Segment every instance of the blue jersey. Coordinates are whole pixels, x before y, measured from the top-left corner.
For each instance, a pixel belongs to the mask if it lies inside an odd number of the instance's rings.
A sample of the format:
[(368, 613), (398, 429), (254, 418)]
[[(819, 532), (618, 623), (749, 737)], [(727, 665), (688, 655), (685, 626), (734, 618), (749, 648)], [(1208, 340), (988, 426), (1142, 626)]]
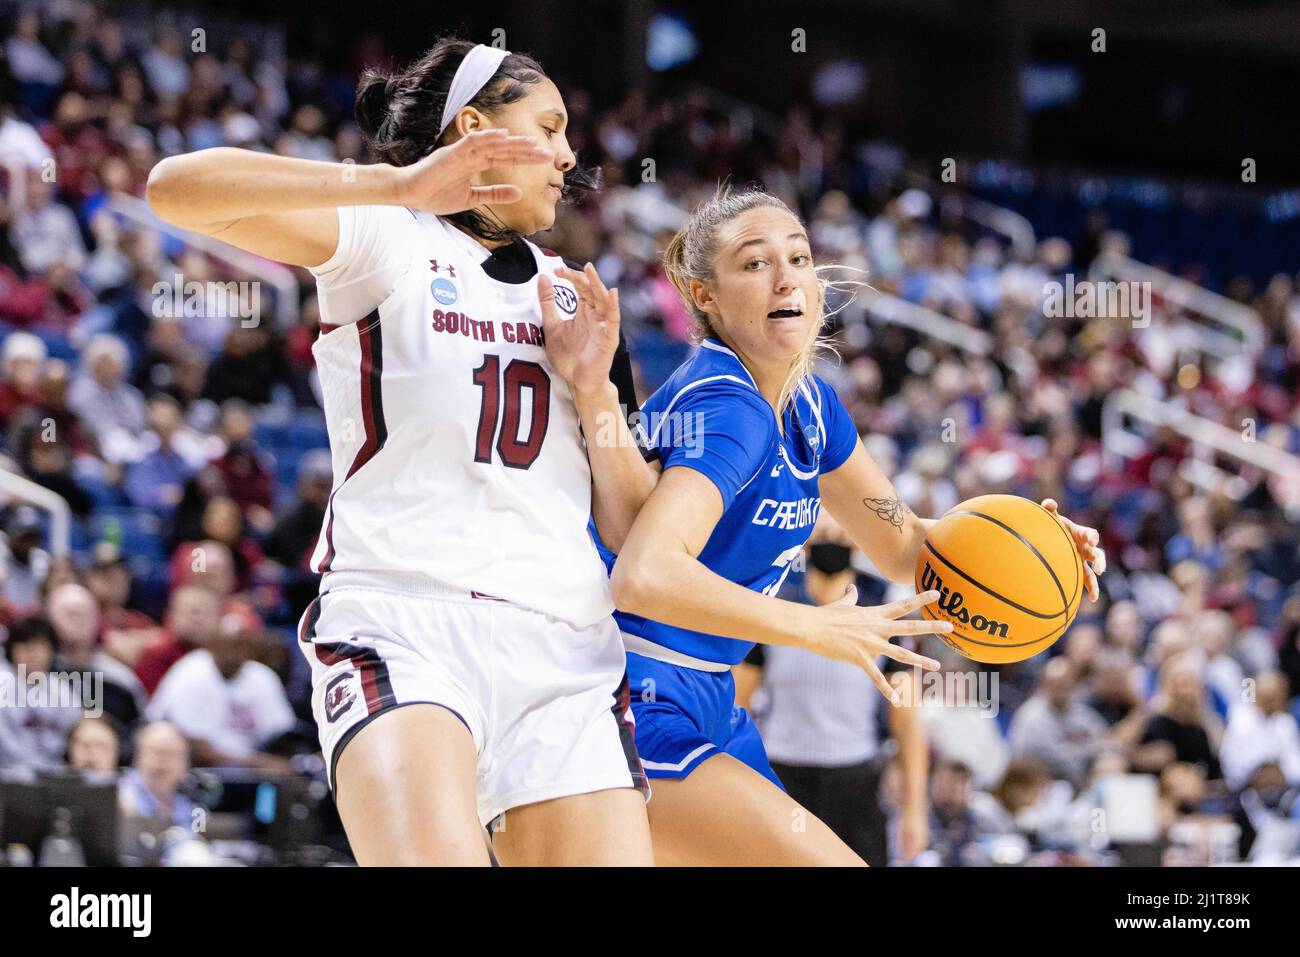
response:
[[(802, 550), (820, 511), (819, 475), (840, 467), (854, 451), (859, 435), (835, 391), (817, 376), (808, 377), (784, 412), (784, 438), (771, 407), (736, 354), (716, 340), (708, 339), (643, 406), (638, 432), (665, 469), (680, 466), (694, 469), (709, 479), (720, 492), (725, 510), (698, 558), (710, 571), (755, 591), (775, 595)], [(618, 611), (614, 616), (624, 632), (692, 657), (729, 665), (742, 661), (754, 643), (680, 628)], [(614, 557), (601, 549), (610, 568)]]

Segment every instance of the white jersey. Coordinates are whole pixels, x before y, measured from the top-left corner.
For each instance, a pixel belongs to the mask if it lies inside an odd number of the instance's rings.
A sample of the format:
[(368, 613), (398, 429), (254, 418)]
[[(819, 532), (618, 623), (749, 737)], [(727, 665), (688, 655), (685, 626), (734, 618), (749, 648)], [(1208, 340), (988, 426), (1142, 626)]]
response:
[[(444, 219), (398, 206), (339, 207), (340, 239), (335, 255), (312, 271), (318, 282), (322, 332), (313, 347), (323, 394), (334, 472), (333, 487), (312, 565), (325, 575), (321, 591), (344, 586), (379, 588), (419, 595), (433, 583), (508, 601), (582, 627), (612, 613), (607, 576), (587, 529), (591, 506), (591, 474), (572, 397), (563, 379), (552, 372), (544, 353), (536, 281), (509, 283), (492, 278), (481, 266), (490, 251)], [(527, 242), (539, 270), (553, 277), (560, 316), (573, 314), (577, 297), (572, 285), (553, 276), (562, 260)]]

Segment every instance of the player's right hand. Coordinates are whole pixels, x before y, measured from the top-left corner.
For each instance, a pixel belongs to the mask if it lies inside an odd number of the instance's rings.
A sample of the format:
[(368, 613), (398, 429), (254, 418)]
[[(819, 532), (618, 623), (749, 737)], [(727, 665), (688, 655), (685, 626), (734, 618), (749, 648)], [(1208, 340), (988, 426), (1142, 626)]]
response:
[(953, 630), (949, 622), (922, 620), (899, 620), (903, 616), (939, 600), (939, 591), (929, 591), (881, 606), (863, 607), (856, 606), (857, 588), (850, 585), (842, 599), (815, 609), (817, 625), (808, 637), (807, 648), (824, 657), (849, 663), (865, 670), (881, 692), (895, 705), (900, 703), (897, 691), (892, 687), (876, 664), (876, 657), (883, 655), (901, 663), (933, 672), (941, 667), (938, 661), (891, 643), (890, 638), (898, 636), (948, 633)]
[(472, 178), (489, 168), (554, 161), (554, 155), (542, 146), (536, 137), (510, 135), (507, 130), (498, 127), (471, 133), (451, 144), (440, 148), (413, 164), (395, 168), (395, 204), (440, 215), (447, 215), (487, 204), (507, 204), (519, 201), (523, 194), (518, 186), (506, 184), (473, 185)]

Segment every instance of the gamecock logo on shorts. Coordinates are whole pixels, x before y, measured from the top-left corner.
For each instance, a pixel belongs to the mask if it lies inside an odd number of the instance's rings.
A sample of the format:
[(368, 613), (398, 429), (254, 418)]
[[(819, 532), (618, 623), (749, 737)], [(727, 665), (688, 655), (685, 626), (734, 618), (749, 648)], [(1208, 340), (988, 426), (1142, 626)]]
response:
[(350, 680), (353, 675), (346, 673), (336, 676), (327, 686), (325, 692), (325, 710), (326, 718), (329, 723), (335, 722), (340, 715), (347, 711), (355, 699), (355, 692)]

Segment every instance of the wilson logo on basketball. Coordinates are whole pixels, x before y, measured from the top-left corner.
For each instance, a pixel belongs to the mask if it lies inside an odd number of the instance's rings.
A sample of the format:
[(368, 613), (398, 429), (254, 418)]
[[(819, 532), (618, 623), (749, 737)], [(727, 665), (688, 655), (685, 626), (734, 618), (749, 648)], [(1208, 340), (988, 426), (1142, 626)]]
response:
[(952, 622), (954, 630), (941, 637), (965, 657), (995, 665), (1024, 660), (1050, 647), (1064, 633), (1077, 612), (1083, 592), (1083, 567), (1072, 537), (1059, 519), (1035, 502), (1014, 495), (996, 494), (971, 498), (952, 509), (929, 528), (914, 569), (918, 591), (936, 591), (941, 597), (921, 610), (926, 616)]
[(1008, 638), (1008, 624), (990, 619), (980, 614), (972, 615), (965, 605), (965, 599), (962, 593), (945, 587), (941, 578), (927, 560), (920, 578), (920, 589), (926, 591), (935, 590), (940, 592), (940, 597), (936, 603), (937, 607), (956, 623), (968, 626), (972, 629), (1002, 638)]

